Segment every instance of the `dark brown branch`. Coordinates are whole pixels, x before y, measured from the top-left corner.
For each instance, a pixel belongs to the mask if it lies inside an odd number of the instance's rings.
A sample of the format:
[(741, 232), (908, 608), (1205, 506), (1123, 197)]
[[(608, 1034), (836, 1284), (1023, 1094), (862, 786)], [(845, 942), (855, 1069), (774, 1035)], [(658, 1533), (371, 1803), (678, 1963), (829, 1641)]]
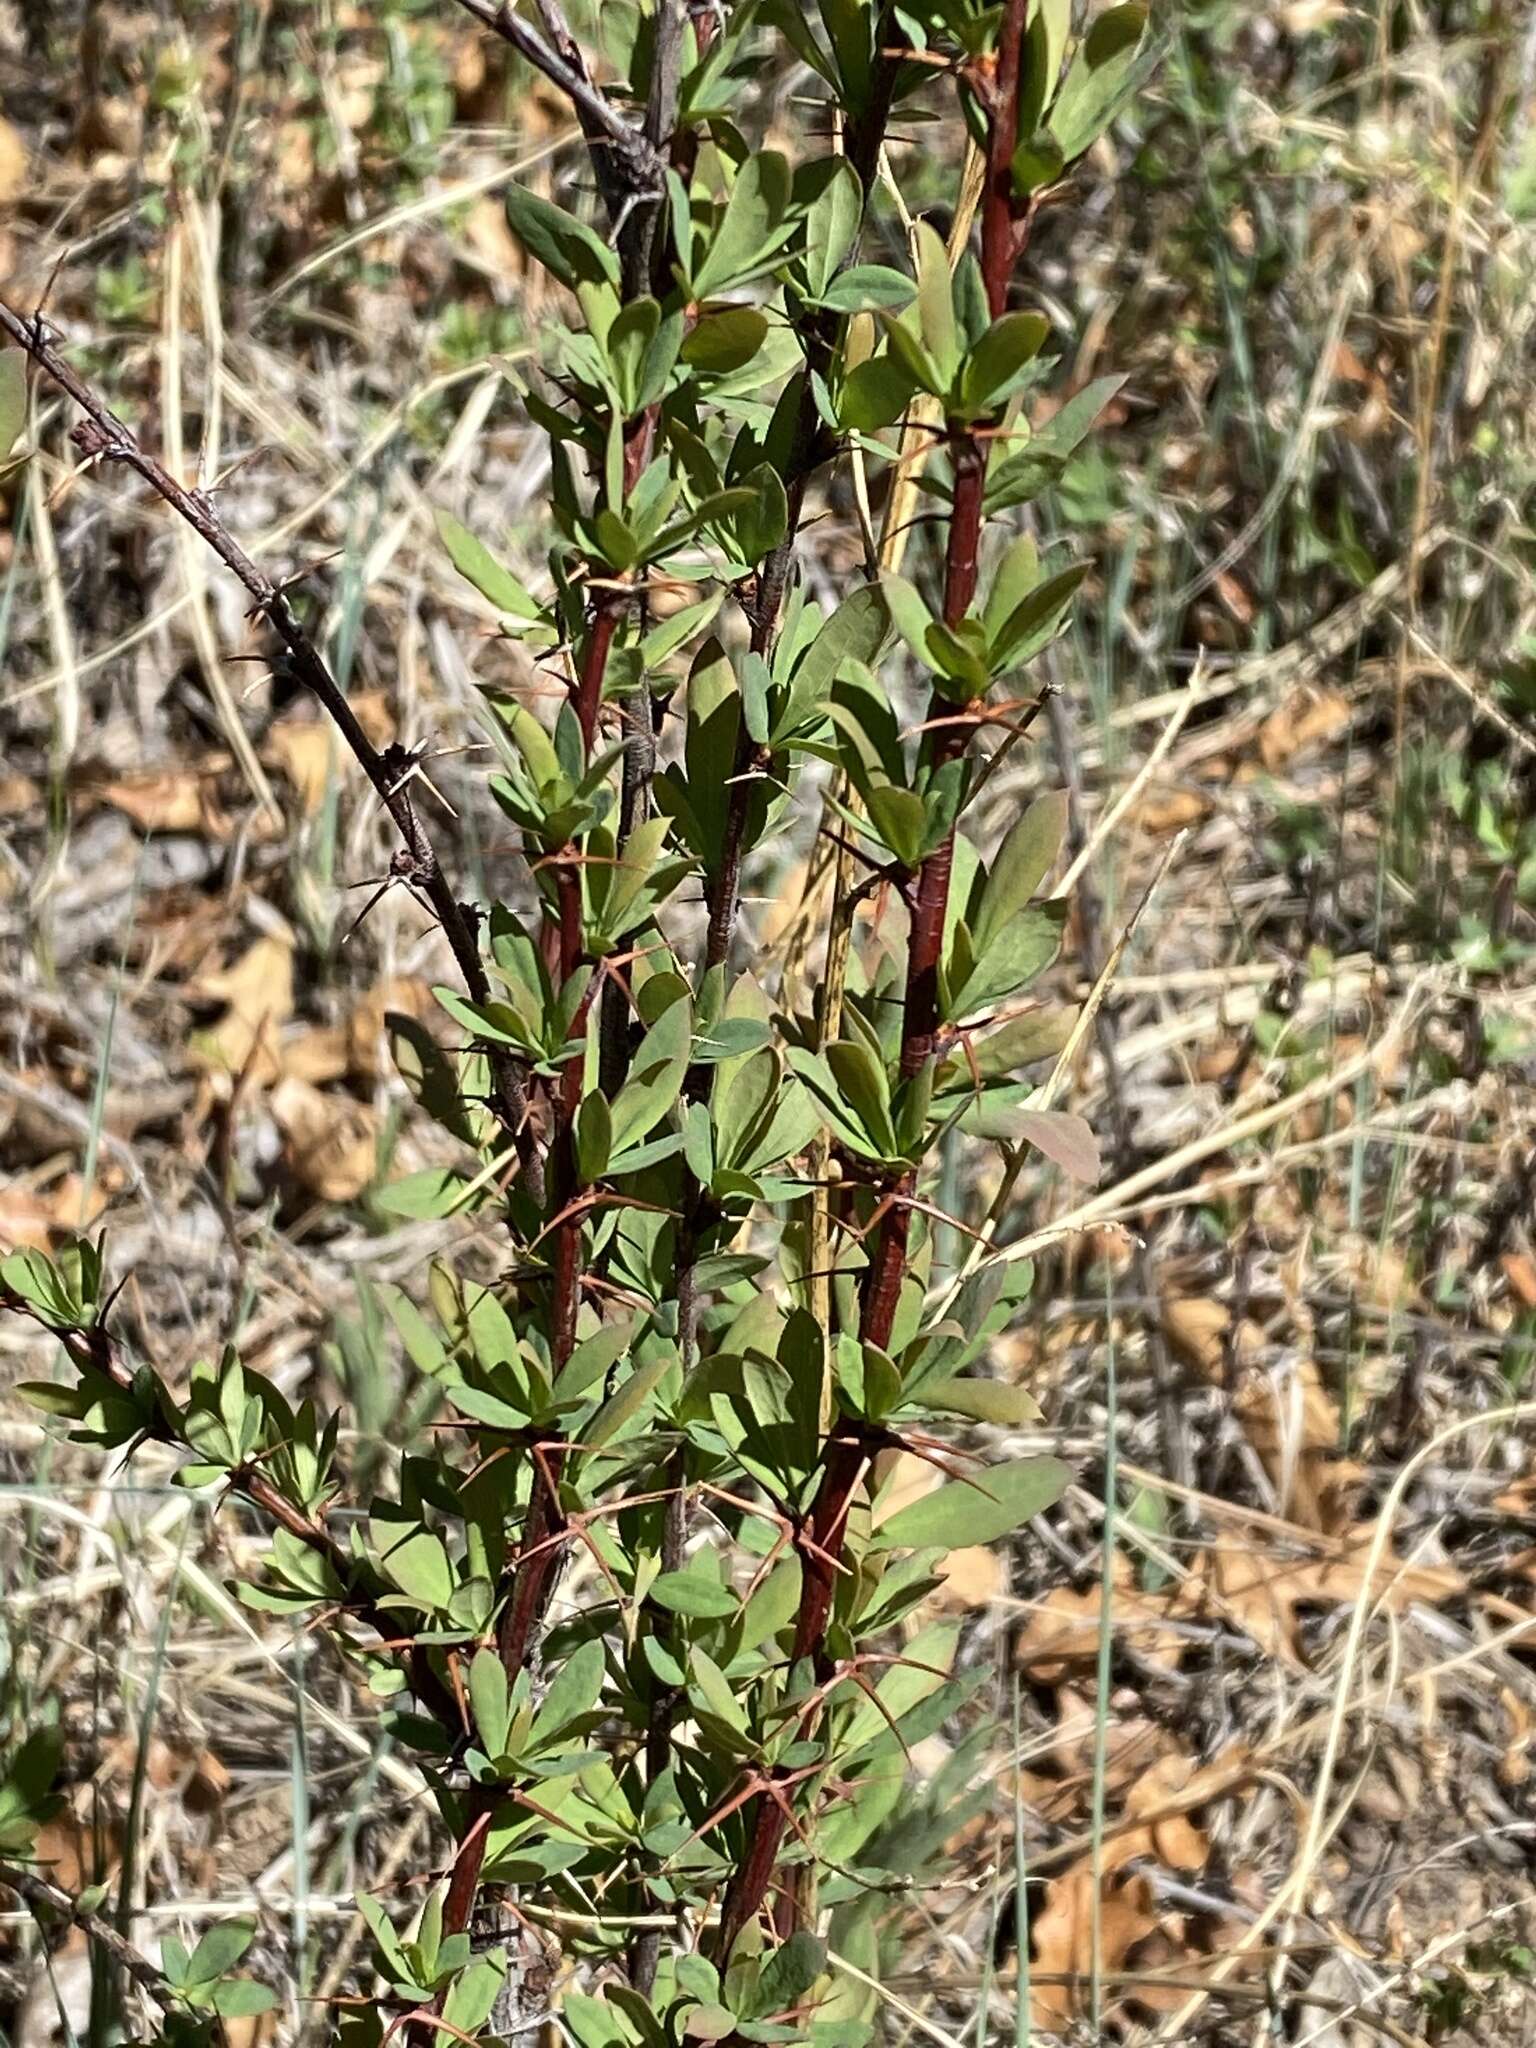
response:
[(176, 2005), (175, 1990), (166, 1977), (108, 1921), (96, 1913), (80, 1906), (68, 1892), (36, 1873), (8, 1862), (0, 1862), (0, 1888), (8, 1888), (32, 1906), (76, 1926), (106, 1951), (127, 1975), (166, 2012)]
[(622, 116), (579, 66), (579, 58), (553, 48), (507, 4), (497, 5), (493, 0), (459, 0), (459, 5), (515, 49), (573, 103), (590, 143), (601, 143), (622, 165), (631, 190), (659, 195), (664, 185), (664, 160), (645, 135)]
[[(185, 489), (138, 441), (126, 424), (90, 389), (50, 342), (39, 317), (28, 321), (0, 301), (0, 327), (86, 415), (70, 435), (86, 458), (116, 461), (135, 471), (214, 551), (250, 593), (253, 613), (264, 619), (283, 644), (294, 674), (319, 700), (391, 816), (402, 842), (391, 864), (391, 874), (421, 892), (449, 943), (470, 1000), (483, 1004), (490, 992), (478, 950), (473, 913), (456, 898), (412, 802), (409, 786), (410, 757), (403, 748), (376, 749), (289, 603), (285, 590), (256, 565), (227, 531), (207, 491)], [(536, 1200), (542, 1198), (543, 1173), (520, 1073), (503, 1048), (487, 1047), (501, 1120), (518, 1153), (527, 1185)]]

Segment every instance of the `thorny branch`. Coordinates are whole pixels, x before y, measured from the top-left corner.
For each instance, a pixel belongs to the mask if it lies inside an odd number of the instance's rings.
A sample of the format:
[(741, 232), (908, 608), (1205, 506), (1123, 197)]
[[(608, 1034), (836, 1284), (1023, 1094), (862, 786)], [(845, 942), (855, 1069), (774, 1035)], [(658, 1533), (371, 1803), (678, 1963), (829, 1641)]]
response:
[[(295, 613), (284, 590), (250, 559), (223, 523), (208, 492), (186, 489), (141, 445), (126, 424), (87, 385), (54, 346), (39, 315), (28, 320), (0, 300), (0, 327), (87, 416), (72, 429), (71, 437), (86, 459), (116, 461), (135, 471), (218, 555), (251, 595), (253, 613), (264, 619), (284, 646), (293, 671), (322, 704), (392, 818), (402, 842), (390, 872), (423, 894), (448, 941), (471, 1001), (483, 1004), (490, 994), (476, 939), (476, 911), (456, 898), (411, 798), (404, 749), (376, 749)], [(525, 1183), (535, 1200), (543, 1200), (543, 1170), (521, 1074), (504, 1049), (487, 1045), (499, 1116), (518, 1153)]]
[[(625, 119), (587, 75), (577, 49), (566, 31), (559, 36), (564, 48), (557, 50), (516, 14), (510, 4), (493, 5), (493, 0), (458, 0), (463, 8), (512, 47), (572, 101), (594, 155), (610, 156), (622, 170), (623, 182), (632, 194), (651, 194), (653, 204), (663, 190), (665, 162), (648, 137)], [(611, 204), (617, 182), (599, 168), (606, 203)]]

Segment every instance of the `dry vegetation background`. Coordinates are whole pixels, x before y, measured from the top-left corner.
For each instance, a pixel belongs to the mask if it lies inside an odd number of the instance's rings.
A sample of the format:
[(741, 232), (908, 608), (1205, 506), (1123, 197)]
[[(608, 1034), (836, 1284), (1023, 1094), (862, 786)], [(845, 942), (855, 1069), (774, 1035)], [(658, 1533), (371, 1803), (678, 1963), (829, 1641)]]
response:
[[(1536, 1347), (1536, 606), (1529, 508), (1536, 444), (1536, 16), (1515, 0), (1297, 0), (1267, 7), (1187, 0), (1150, 105), (1046, 217), (1022, 289), (1053, 316), (1067, 381), (1128, 370), (1108, 432), (1047, 508), (1098, 564), (1077, 628), (1055, 651), (1051, 730), (992, 784), (999, 820), (1033, 789), (1068, 782), (1088, 859), (1059, 983), (1090, 984), (1158, 873), (1074, 1088), (1110, 1163), (1088, 1198), (1050, 1175), (1022, 1183), (1008, 1234), (1039, 1239), (1036, 1300), (993, 1364), (1034, 1387), (1080, 1484), (1007, 1558), (961, 1554), (946, 1597), (967, 1614), (964, 1655), (996, 1671), (986, 1713), (924, 1745), (926, 1771), (972, 1792), (953, 1884), (898, 1915), (883, 2020), (892, 2043), (1040, 2036), (1244, 2044), (1536, 2040), (1536, 1480), (1530, 1468)], [(391, 1219), (375, 1190), (426, 1152), (380, 1046), (385, 1007), (426, 1009), (437, 940), (402, 891), (354, 925), (389, 852), (386, 823), (308, 705), (251, 654), (238, 591), (131, 481), (78, 470), (55, 398), (36, 392), (30, 462), (0, 485), (0, 1246), (105, 1225), (123, 1332), (174, 1377), (230, 1339), (282, 1385), (350, 1403), (360, 1483), (424, 1411), (420, 1385), (383, 1328), (375, 1288), (417, 1285), (453, 1226)], [(512, 853), (474, 777), (473, 680), (519, 671), (439, 552), (430, 513), (444, 504), (538, 567), (546, 480), (507, 377), (561, 309), (523, 268), (496, 195), (513, 174), (568, 197), (585, 172), (567, 112), (443, 0), (11, 1), (0, 7), (0, 290), (21, 307), (46, 302), (74, 357), (185, 477), (219, 478), (228, 525), (296, 587), (369, 729), (442, 748), (429, 772), (458, 814), (465, 885), (514, 886)], [(355, 1965), (352, 1890), (431, 1867), (434, 1836), (418, 1783), (324, 1654), (224, 1592), (249, 1531), (172, 1488), (153, 1451), (113, 1473), (54, 1445), (5, 1390), (48, 1353), (15, 1325), (0, 1331), (0, 1719), (13, 1730), (56, 1701), (70, 1730), (71, 1812), (45, 1844), (72, 1885), (105, 1876), (142, 1904), (141, 1938), (254, 1908), (260, 1967), (288, 1987), (277, 2034), (316, 2042)], [(16, 2048), (86, 2036), (87, 1963), (0, 1914), (0, 2006)], [(771, 980), (818, 878), (811, 806), (748, 892)], [(801, 551), (812, 580), (843, 579), (857, 564), (853, 501), (837, 481)], [(894, 153), (913, 204), (944, 203), (954, 169), (923, 158), (920, 132)], [(768, 87), (788, 122), (807, 83), (787, 70)], [(1014, 1851), (1032, 1924), (1020, 1985)], [(975, 1202), (959, 1161), (945, 1200)]]

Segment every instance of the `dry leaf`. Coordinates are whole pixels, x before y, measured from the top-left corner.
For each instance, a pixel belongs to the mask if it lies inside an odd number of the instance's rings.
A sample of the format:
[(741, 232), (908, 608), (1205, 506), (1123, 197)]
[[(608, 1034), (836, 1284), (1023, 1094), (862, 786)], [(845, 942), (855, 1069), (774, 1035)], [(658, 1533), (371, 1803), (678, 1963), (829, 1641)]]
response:
[(28, 180), (28, 150), (22, 135), (9, 121), (0, 120), (0, 203), (7, 203), (17, 198), (26, 188)]
[(943, 1561), (940, 1570), (943, 1583), (933, 1602), (937, 1607), (968, 1611), (986, 1608), (1007, 1592), (1007, 1575), (1003, 1556), (997, 1548), (974, 1546), (951, 1551)]
[(270, 1108), (284, 1138), (284, 1165), (295, 1180), (309, 1193), (326, 1203), (354, 1201), (377, 1173), (377, 1117), (372, 1109), (345, 1096), (324, 1093), (301, 1079), (286, 1077), (271, 1091)]
[[(1124, 1818), (1136, 1824), (1113, 1829), (1101, 1846), (1097, 1874), (1091, 1850), (1047, 1886), (1045, 1905), (1034, 1923), (1034, 1966), (1042, 1976), (1063, 1976), (1076, 1981), (1032, 1986), (1035, 2024), (1059, 2031), (1084, 2011), (1093, 1961), (1094, 1890), (1099, 1885), (1099, 1962), (1102, 1972), (1119, 1971), (1134, 1960), (1146, 1967), (1181, 1962), (1192, 1956), (1181, 1915), (1159, 1912), (1150, 1878), (1126, 1866), (1150, 1862), (1185, 1876), (1203, 1870), (1210, 1856), (1209, 1838), (1189, 1817), (1191, 1810), (1235, 1789), (1246, 1752), (1236, 1745), (1203, 1767), (1176, 1751), (1168, 1751), (1137, 1776), (1127, 1793)], [(1185, 1993), (1140, 1983), (1134, 1994), (1137, 2003), (1156, 2009), (1181, 2002)]]
[(348, 1072), (359, 1081), (374, 1082), (394, 1075), (395, 1069), (387, 1038), (385, 1020), (393, 1012), (430, 1024), (443, 1016), (425, 981), (414, 977), (395, 977), (375, 985), (356, 1002), (348, 1016), (345, 1027), (348, 1050)]
[(198, 1000), (225, 1003), (226, 1013), (212, 1029), (197, 1036), (195, 1048), (209, 1064), (236, 1076), (248, 1073), (251, 1082), (268, 1087), (280, 1074), (279, 1035), (293, 1008), (292, 946), (277, 937), (263, 934), (226, 970), (202, 977), (190, 991)]
[(398, 737), (394, 707), (387, 691), (375, 688), (355, 692), (350, 696), (349, 701), (354, 714), (367, 737), (381, 752)]
[[(1066, 1587), (1053, 1588), (1031, 1611), (1015, 1642), (1014, 1661), (1020, 1669), (1027, 1670), (1033, 1683), (1057, 1687), (1074, 1674), (1085, 1674), (1096, 1664), (1100, 1632), (1101, 1588), (1097, 1583), (1079, 1594)], [(1185, 1633), (1169, 1625), (1174, 1589), (1145, 1594), (1134, 1583), (1134, 1564), (1119, 1552), (1114, 1559), (1115, 1584), (1111, 1604), (1111, 1622), (1115, 1637), (1141, 1660), (1172, 1672), (1179, 1668), (1189, 1644)]]
[(1208, 815), (1213, 807), (1209, 798), (1195, 790), (1176, 790), (1166, 795), (1147, 799), (1135, 808), (1135, 819), (1140, 828), (1154, 835), (1163, 835), (1180, 830), (1199, 822)]
[(1262, 1347), (1262, 1335), (1254, 1324), (1244, 1322), (1233, 1333), (1230, 1309), (1217, 1300), (1186, 1296), (1163, 1301), (1162, 1325), (1173, 1348), (1208, 1381), (1220, 1387), (1228, 1382), (1227, 1350), (1230, 1342), (1243, 1366), (1232, 1404), (1276, 1491), (1278, 1511), (1304, 1528), (1333, 1534), (1348, 1525), (1361, 1470), (1340, 1452), (1340, 1414), (1310, 1359), (1262, 1370), (1254, 1363)]
[(267, 752), (294, 788), (306, 817), (316, 815), (322, 807), (329, 783), (342, 772), (348, 757), (328, 724), (315, 721), (287, 720), (274, 723), (267, 736)]
[(1307, 684), (1296, 688), (1262, 725), (1258, 737), (1259, 752), (1265, 767), (1273, 772), (1307, 746), (1328, 741), (1348, 726), (1352, 714), (1348, 701), (1339, 691)]
[(1352, 1519), (1353, 1503), (1363, 1475), (1360, 1465), (1340, 1453), (1341, 1425), (1337, 1405), (1322, 1387), (1315, 1365), (1309, 1360), (1297, 1360), (1289, 1367), (1250, 1374), (1237, 1390), (1232, 1404), (1275, 1489), (1278, 1512), (1305, 1528), (1331, 1534), (1343, 1530)]
[(1526, 1252), (1505, 1253), (1500, 1260), (1500, 1268), (1511, 1291), (1526, 1308), (1536, 1307), (1536, 1261)]
[(300, 1032), (282, 1044), (281, 1057), (284, 1075), (313, 1085), (344, 1078), (350, 1070), (349, 1033), (344, 1025), (318, 1027)]
[(285, 1041), (281, 1049), (283, 1075), (318, 1084), (347, 1077), (371, 1084), (394, 1073), (385, 1031), (386, 1015), (397, 1012), (428, 1022), (438, 1013), (426, 983), (412, 977), (397, 977), (376, 985), (356, 1001), (343, 1023), (306, 1030)]
[(1243, 627), (1251, 626), (1256, 615), (1256, 608), (1252, 595), (1240, 579), (1227, 570), (1217, 574), (1213, 586), (1218, 597), (1232, 617)]
[(464, 220), (463, 235), (468, 248), (494, 278), (504, 281), (516, 279), (525, 267), (520, 246), (509, 231), (504, 204), (499, 200), (486, 196), (476, 201), (470, 208)]
[[(1166, 1297), (1161, 1305), (1163, 1331), (1178, 1354), (1210, 1384), (1224, 1387), (1229, 1377), (1228, 1334), (1232, 1329), (1232, 1313), (1224, 1303), (1209, 1297)], [(1233, 1335), (1230, 1347), (1239, 1361), (1256, 1357), (1263, 1341), (1257, 1325), (1244, 1321)]]
[[(1030, 2001), (1035, 2028), (1060, 2033), (1085, 2010), (1093, 1960), (1095, 1877), (1090, 1863), (1084, 1863), (1048, 1885), (1046, 1903), (1033, 1925), (1034, 1952)], [(1136, 1946), (1157, 1932), (1160, 1924), (1151, 1880), (1141, 1873), (1126, 1877), (1106, 1875), (1098, 1889), (1099, 1968), (1103, 1971), (1123, 1970)], [(1047, 1976), (1077, 1980), (1058, 1983), (1037, 1981)]]
[(1084, 1118), (1069, 1112), (1034, 1110), (1019, 1110), (1010, 1120), (1010, 1135), (1032, 1146), (1074, 1179), (1091, 1184), (1097, 1181), (1102, 1170), (1097, 1138)]
[(0, 1188), (0, 1248), (8, 1250), (25, 1247), (49, 1251), (64, 1237), (70, 1236), (96, 1220), (106, 1206), (107, 1197), (99, 1183), (92, 1187), (90, 1199), (82, 1214), (83, 1181), (78, 1173), (70, 1171), (48, 1185), (46, 1192), (17, 1181)]
[(130, 817), (144, 832), (193, 833), (222, 844), (228, 840), (231, 832), (230, 821), (218, 803), (214, 779), (226, 763), (210, 763), (204, 772), (178, 771), (133, 776), (104, 786), (98, 791), (101, 800)]
[[(1375, 1533), (1375, 1524), (1362, 1522), (1333, 1554), (1285, 1558), (1239, 1542), (1211, 1546), (1182, 1585), (1178, 1611), (1220, 1618), (1241, 1628), (1269, 1655), (1294, 1666), (1302, 1666), (1299, 1611), (1312, 1606), (1353, 1605), (1367, 1592), (1367, 1559)], [(1452, 1567), (1405, 1566), (1388, 1545), (1368, 1588), (1371, 1600), (1393, 1614), (1415, 1602), (1438, 1607), (1464, 1590), (1465, 1578)]]
[(1530, 1749), (1536, 1721), (1529, 1708), (1513, 1688), (1505, 1686), (1500, 1689), (1499, 1699), (1510, 1724), (1510, 1738), (1497, 1767), (1498, 1781), (1507, 1788), (1524, 1784), (1531, 1775)]

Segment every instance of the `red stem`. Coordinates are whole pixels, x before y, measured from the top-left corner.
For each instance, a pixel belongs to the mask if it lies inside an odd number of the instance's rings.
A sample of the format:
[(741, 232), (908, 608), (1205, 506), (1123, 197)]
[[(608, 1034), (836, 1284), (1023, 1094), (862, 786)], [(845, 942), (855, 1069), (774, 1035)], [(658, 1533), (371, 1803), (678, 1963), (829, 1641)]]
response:
[[(1009, 277), (1023, 241), (1010, 172), (1017, 122), (1020, 49), (1028, 0), (1007, 0), (998, 46), (982, 221), (982, 274), (992, 317), (1005, 310)], [(823, 1471), (802, 1551), (803, 1582), (794, 1658), (813, 1657), (820, 1668), (836, 1590), (834, 1559), (840, 1554), (848, 1511), (867, 1466), (869, 1448), (857, 1431), (834, 1435), (825, 1447)], [(915, 878), (900, 1065), (902, 1078), (910, 1081), (932, 1056), (939, 1019), (939, 972), (954, 850), (953, 832), (923, 862)], [(943, 618), (952, 628), (967, 616), (975, 597), (984, 517), (985, 445), (969, 427), (951, 421), (947, 431), (954, 469), (953, 505), (946, 554)], [(916, 1171), (900, 1176), (870, 1264), (861, 1311), (861, 1337), (886, 1349), (890, 1340), (904, 1280)], [(772, 1881), (788, 1821), (777, 1799), (759, 1798), (747, 1851), (727, 1890), (714, 1952), (722, 1961), (760, 1909)], [(945, 724), (928, 741), (930, 767), (938, 770), (964, 750), (968, 728)]]
[(1029, 207), (1020, 208), (1013, 186), (1012, 159), (1019, 140), (1017, 135), (1021, 51), (1029, 0), (1007, 0), (999, 30), (992, 84), (993, 102), (989, 126), (986, 171), (981, 208), (982, 273), (992, 318), (997, 319), (1005, 309), (1009, 277), (1022, 247), (1029, 220)]
[[(825, 1640), (835, 1598), (838, 1574), (832, 1561), (840, 1553), (849, 1512), (870, 1460), (871, 1449), (858, 1425), (844, 1425), (825, 1445), (822, 1480), (801, 1542), (802, 1588), (792, 1656), (795, 1662), (807, 1657), (814, 1659), (819, 1679), (826, 1677)], [(715, 1958), (723, 1965), (740, 1934), (758, 1913), (771, 1886), (787, 1824), (786, 1813), (776, 1798), (758, 1797), (748, 1847), (727, 1888), (714, 1947)], [(814, 1709), (802, 1720), (799, 1737), (808, 1740), (818, 1715)], [(782, 1782), (787, 1775), (781, 1769), (775, 1774)]]

